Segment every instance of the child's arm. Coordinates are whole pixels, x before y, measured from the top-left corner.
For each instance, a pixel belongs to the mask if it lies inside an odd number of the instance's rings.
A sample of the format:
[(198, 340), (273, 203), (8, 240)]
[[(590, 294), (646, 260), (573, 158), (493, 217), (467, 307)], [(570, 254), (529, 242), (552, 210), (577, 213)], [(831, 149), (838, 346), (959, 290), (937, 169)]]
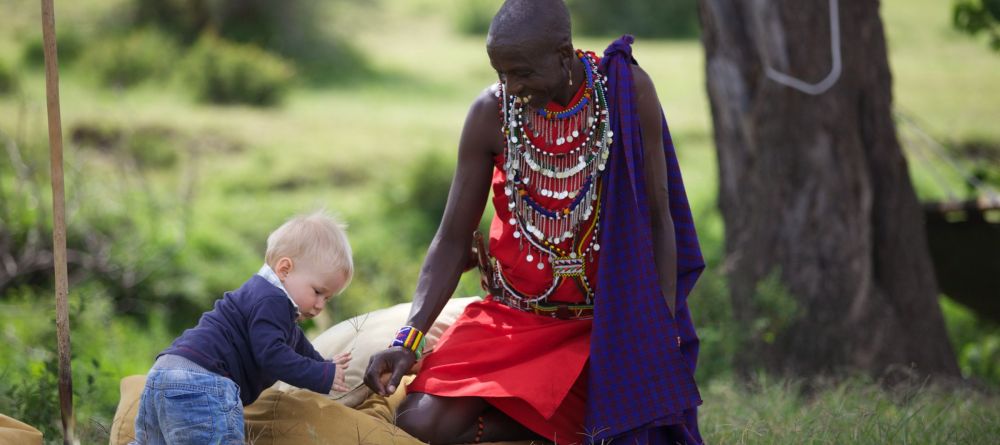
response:
[[(329, 360), (336, 365), (336, 372), (333, 387), (333, 391), (344, 392), (353, 389), (346, 386), (345, 381), (345, 372), (351, 359), (351, 352), (347, 351), (336, 355)], [(294, 349), (301, 355), (314, 358), (319, 361), (327, 361), (323, 356), (316, 351), (311, 343), (305, 336), (300, 329), (294, 329), (296, 340), (294, 343)]]
[(251, 311), (249, 323), (249, 339), (254, 356), (260, 368), (275, 378), (295, 386), (308, 389), (319, 393), (327, 393), (333, 388), (336, 376), (342, 382), (343, 369), (336, 363), (322, 360), (314, 350), (308, 356), (301, 354), (293, 347), (302, 336), (301, 331), (289, 316), (286, 298), (268, 297), (260, 300)]

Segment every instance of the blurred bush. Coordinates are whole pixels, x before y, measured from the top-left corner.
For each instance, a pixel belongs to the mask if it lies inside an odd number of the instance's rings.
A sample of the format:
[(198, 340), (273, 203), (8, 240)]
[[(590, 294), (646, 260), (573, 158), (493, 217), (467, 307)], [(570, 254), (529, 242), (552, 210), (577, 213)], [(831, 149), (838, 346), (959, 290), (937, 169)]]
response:
[(697, 0), (621, 0), (613, 2), (601, 0), (567, 0), (573, 16), (575, 33), (586, 35), (617, 36), (626, 33), (648, 38), (693, 38), (698, 36), (699, 28)]
[(699, 354), (696, 371), (696, 379), (700, 382), (706, 382), (718, 378), (726, 377), (732, 375), (733, 359), (736, 350), (741, 346), (744, 339), (734, 321), (727, 285), (725, 279), (714, 265), (710, 265), (701, 276), (693, 292), (689, 295), (688, 303), (699, 340)]
[[(148, 320), (140, 322), (115, 316), (107, 295), (99, 285), (87, 284), (73, 287), (69, 296), (72, 349), (73, 393), (78, 424), (77, 437), (85, 444), (107, 442), (113, 414), (118, 402), (118, 384), (123, 376), (146, 373), (156, 354), (170, 343), (173, 335), (166, 332), (162, 318), (154, 311), (150, 311)], [(0, 326), (4, 326), (0, 343), (0, 398), (0, 412), (13, 416), (41, 430), (50, 443), (61, 435), (58, 398), (58, 358), (56, 348), (53, 293), (51, 289), (20, 287), (7, 290), (0, 304)]]
[[(82, 53), (85, 46), (83, 36), (69, 28), (67, 31), (57, 33), (57, 45), (58, 61), (61, 67), (73, 65)], [(31, 68), (43, 68), (45, 63), (44, 56), (44, 48), (43, 41), (40, 37), (35, 39), (30, 39), (25, 42), (21, 51), (21, 59), (24, 65)]]
[[(153, 157), (160, 165), (119, 155), (130, 150), (120, 146), (129, 142), (124, 140), (99, 151), (67, 151), (66, 191), (68, 268), (73, 286), (96, 285), (108, 296), (115, 312), (137, 319), (144, 319), (154, 308), (171, 307), (169, 323), (181, 319), (185, 323), (198, 314), (204, 295), (198, 285), (201, 281), (180, 260), (189, 218), (191, 180), (183, 180), (177, 185), (156, 185), (147, 180), (149, 175), (162, 173), (148, 170), (164, 165), (160, 155)], [(42, 145), (21, 146), (0, 131), (0, 177), (0, 259), (5, 265), (0, 271), (0, 303), (8, 298), (10, 290), (22, 287), (45, 289), (52, 287), (51, 195), (48, 191), (48, 152)]]
[(179, 56), (178, 47), (170, 37), (154, 29), (140, 29), (121, 36), (114, 35), (88, 46), (81, 58), (81, 64), (96, 76), (99, 82), (106, 86), (125, 88), (134, 86), (148, 80), (163, 80), (167, 79)]
[[(355, 279), (343, 295), (333, 300), (334, 317), (342, 319), (411, 300), (426, 252), (439, 226), (443, 215), (456, 165), (454, 157), (433, 148), (415, 156), (413, 162), (384, 177), (373, 190), (378, 199), (349, 231), (355, 258)], [(484, 295), (479, 284), (478, 272), (472, 271), (463, 275), (453, 296)], [(488, 207), (479, 224), (479, 230), (488, 231), (493, 212)], [(471, 250), (473, 234), (469, 232), (469, 246)]]
[(971, 35), (985, 34), (988, 38), (990, 47), (995, 51), (1000, 51), (1000, 0), (958, 0), (954, 2), (952, 18), (953, 27), (958, 30)]
[[(365, 63), (360, 53), (352, 47), (348, 41), (332, 30), (341, 28), (337, 24), (342, 18), (333, 16), (330, 2), (320, 2), (308, 0), (287, 0), (280, 2), (264, 0), (132, 0), (131, 21), (133, 27), (154, 26), (175, 37), (186, 45), (195, 44), (204, 33), (211, 32), (226, 40), (254, 45), (294, 61), (309, 80), (320, 81), (341, 79), (366, 72)], [(360, 3), (360, 0), (338, 0), (332, 3)]]
[(723, 270), (723, 224), (721, 216), (715, 209), (709, 207), (695, 216), (695, 220), (698, 224), (698, 236), (706, 267), (688, 298), (688, 303), (699, 340), (699, 355), (696, 372), (696, 379), (702, 383), (718, 378), (728, 377), (732, 375), (733, 359), (737, 350), (746, 344), (748, 337), (735, 322), (726, 279)]
[(405, 245), (415, 249), (426, 249), (437, 230), (444, 212), (450, 187), (456, 164), (453, 158), (444, 154), (439, 150), (428, 150), (417, 158), (407, 169), (398, 176), (388, 177), (382, 186), (385, 199), (382, 204), (383, 220), (391, 223)]
[(460, 0), (454, 6), (452, 10), (454, 15), (453, 20), (456, 28), (460, 33), (472, 35), (483, 35), (487, 33), (493, 17), (496, 13), (503, 2), (502, 0)]
[(6, 63), (0, 58), (0, 96), (14, 93), (17, 89), (19, 84), (17, 75), (13, 68)]
[(941, 297), (940, 303), (952, 345), (957, 355), (959, 366), (965, 378), (973, 378), (1000, 388), (1000, 326), (980, 318), (966, 307), (946, 297)]
[(262, 106), (276, 105), (281, 101), (291, 85), (295, 70), (284, 60), (268, 53), (253, 45), (230, 43), (207, 32), (202, 37), (185, 58), (181, 66), (181, 75), (186, 85), (193, 89), (198, 99), (205, 102), (220, 104), (228, 104), (239, 103)]
[[(623, 0), (612, 2), (601, 0), (566, 0), (573, 17), (573, 27), (574, 35), (604, 36), (618, 36), (625, 33), (651, 38), (694, 38), (698, 36), (699, 26), (697, 7), (697, 0)], [(503, 2), (502, 0), (456, 0), (451, 10), (454, 25), (459, 32), (466, 34), (481, 35), (486, 33), (493, 17)]]
[(182, 143), (173, 130), (166, 127), (156, 126), (142, 126), (132, 132), (128, 146), (128, 151), (138, 167), (144, 169), (169, 169), (178, 163), (180, 156), (177, 146)]

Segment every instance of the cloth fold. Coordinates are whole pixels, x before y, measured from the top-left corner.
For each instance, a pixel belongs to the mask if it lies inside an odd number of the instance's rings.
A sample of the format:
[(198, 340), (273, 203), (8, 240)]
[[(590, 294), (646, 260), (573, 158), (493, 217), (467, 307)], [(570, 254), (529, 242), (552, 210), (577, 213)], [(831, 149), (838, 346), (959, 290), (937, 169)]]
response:
[(698, 341), (687, 305), (687, 297), (705, 266), (667, 123), (661, 112), (663, 146), (668, 170), (670, 211), (674, 223), (677, 253), (676, 315), (672, 318), (660, 288), (653, 255), (653, 241), (643, 167), (643, 147), (632, 72), (632, 37), (627, 35), (612, 43), (605, 51), (600, 70), (608, 76), (608, 102), (614, 139), (602, 192), (602, 231), (600, 241), (602, 257), (599, 263), (591, 344), (590, 379), (588, 389), (587, 428), (595, 443), (612, 437), (616, 443), (658, 444), (671, 443), (702, 444), (697, 422), (697, 408), (701, 400), (694, 378), (698, 349)]

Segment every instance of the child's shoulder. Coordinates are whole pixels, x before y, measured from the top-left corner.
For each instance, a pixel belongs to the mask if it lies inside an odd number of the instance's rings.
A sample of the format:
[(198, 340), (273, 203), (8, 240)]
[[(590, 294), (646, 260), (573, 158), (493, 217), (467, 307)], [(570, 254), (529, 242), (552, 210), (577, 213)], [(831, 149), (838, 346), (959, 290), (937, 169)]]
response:
[(287, 295), (283, 291), (272, 284), (262, 277), (255, 275), (237, 291), (233, 295), (235, 300), (238, 300), (238, 304), (245, 307), (253, 312), (264, 310), (265, 311), (274, 312), (278, 315), (283, 315), (287, 312), (294, 321), (294, 313), (295, 309)]

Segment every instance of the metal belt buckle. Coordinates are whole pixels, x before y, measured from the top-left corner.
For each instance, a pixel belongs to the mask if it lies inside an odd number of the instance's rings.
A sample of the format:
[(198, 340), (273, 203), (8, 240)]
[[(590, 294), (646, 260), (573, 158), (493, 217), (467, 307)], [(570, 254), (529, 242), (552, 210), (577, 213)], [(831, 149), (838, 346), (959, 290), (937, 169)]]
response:
[(557, 318), (565, 320), (575, 318), (572, 310), (567, 306), (569, 305), (561, 304), (557, 306), (556, 312), (555, 310), (554, 315)]

